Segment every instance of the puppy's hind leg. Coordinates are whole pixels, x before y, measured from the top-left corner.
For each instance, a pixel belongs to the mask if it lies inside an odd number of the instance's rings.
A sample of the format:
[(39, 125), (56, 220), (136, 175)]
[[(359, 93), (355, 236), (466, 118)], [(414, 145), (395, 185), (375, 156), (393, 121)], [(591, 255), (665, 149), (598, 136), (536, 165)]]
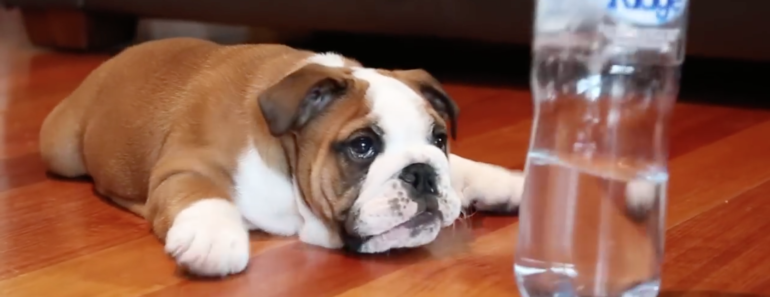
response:
[(81, 141), (82, 131), (82, 122), (80, 111), (69, 107), (69, 97), (57, 105), (45, 119), (42, 125), (39, 136), (39, 147), (42, 158), (49, 172), (65, 177), (70, 178), (80, 177), (87, 174), (82, 155)]
[(509, 170), (500, 166), (469, 160), (456, 155), (450, 155), (449, 159), (452, 179), (452, 186), (461, 198), (463, 209), (473, 208), (480, 211), (499, 213), (513, 213), (517, 211), (522, 197), (525, 179), (523, 171)]

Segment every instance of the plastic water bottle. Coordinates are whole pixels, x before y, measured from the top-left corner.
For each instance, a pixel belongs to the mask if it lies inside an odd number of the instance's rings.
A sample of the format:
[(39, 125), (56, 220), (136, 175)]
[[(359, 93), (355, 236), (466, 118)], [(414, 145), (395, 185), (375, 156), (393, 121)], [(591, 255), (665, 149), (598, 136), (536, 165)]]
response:
[(537, 0), (531, 77), (535, 114), (526, 167), (527, 180), (520, 212), (520, 222), (514, 269), (521, 296), (602, 296), (613, 297), (658, 296), (664, 245), (669, 119), (679, 91), (680, 67), (683, 62), (688, 10), (687, 0)]

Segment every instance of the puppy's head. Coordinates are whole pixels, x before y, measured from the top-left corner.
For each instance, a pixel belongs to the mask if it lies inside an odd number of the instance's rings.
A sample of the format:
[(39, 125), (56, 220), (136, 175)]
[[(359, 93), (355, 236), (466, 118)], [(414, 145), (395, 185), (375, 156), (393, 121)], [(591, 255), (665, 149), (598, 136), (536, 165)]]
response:
[(341, 238), (348, 249), (364, 253), (375, 253), (397, 248), (417, 247), (433, 241), (442, 227), (451, 224), (460, 215), (461, 202), (450, 184), (448, 137), (455, 135), (457, 107), (444, 91), (437, 80), (423, 70), (388, 71), (363, 68), (330, 67), (319, 64), (308, 64), (265, 91), (259, 98), (259, 105), (273, 135), (291, 139), (294, 174), (301, 196), (316, 217), (323, 221), (327, 229)]

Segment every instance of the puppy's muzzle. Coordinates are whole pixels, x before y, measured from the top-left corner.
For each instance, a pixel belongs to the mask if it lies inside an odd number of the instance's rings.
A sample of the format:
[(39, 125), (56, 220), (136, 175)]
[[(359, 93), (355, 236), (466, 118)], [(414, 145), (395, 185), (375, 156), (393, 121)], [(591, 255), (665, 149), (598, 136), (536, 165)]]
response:
[[(417, 209), (416, 214), (407, 220), (390, 230), (399, 229), (418, 230), (428, 225), (439, 225), (443, 217), (439, 207), (439, 200), (442, 195), (439, 185), (439, 177), (434, 167), (425, 163), (413, 163), (403, 168), (397, 175), (398, 179), (407, 193), (407, 197), (417, 205)], [(352, 232), (347, 232), (343, 236), (346, 249), (353, 252), (358, 252), (365, 243), (376, 236), (380, 235), (359, 236)], [(347, 224), (345, 230), (352, 230), (355, 228)]]
[(410, 193), (409, 197), (417, 202), (420, 208), (419, 212), (427, 211), (438, 212), (438, 202), (439, 192), (437, 183), (438, 175), (433, 167), (424, 163), (414, 163), (402, 169), (399, 178), (411, 192)]

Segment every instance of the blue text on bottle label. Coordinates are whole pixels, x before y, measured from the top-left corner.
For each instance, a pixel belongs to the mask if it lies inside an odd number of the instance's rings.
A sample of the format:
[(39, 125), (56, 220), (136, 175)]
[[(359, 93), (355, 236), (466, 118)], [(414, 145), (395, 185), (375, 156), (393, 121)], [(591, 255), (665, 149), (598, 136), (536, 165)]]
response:
[(641, 25), (648, 25), (653, 26), (665, 24), (675, 20), (681, 16), (685, 10), (687, 4), (687, 0), (608, 0), (607, 8), (610, 13), (617, 18), (623, 21)]

